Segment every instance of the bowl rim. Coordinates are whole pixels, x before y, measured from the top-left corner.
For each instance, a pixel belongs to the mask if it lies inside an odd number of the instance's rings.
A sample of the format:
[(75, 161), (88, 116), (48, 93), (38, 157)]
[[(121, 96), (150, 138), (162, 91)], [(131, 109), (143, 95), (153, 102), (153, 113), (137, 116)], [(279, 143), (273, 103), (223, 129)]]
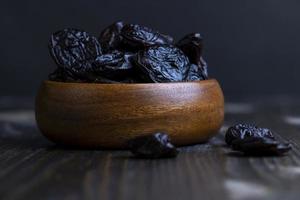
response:
[(115, 85), (122, 86), (126, 86), (141, 85), (139, 86), (146, 85), (172, 85), (185, 84), (189, 84), (214, 83), (218, 83), (218, 81), (214, 78), (209, 78), (209, 79), (193, 81), (177, 82), (172, 82), (154, 83), (95, 83), (77, 82), (62, 82), (58, 81), (46, 80), (42, 81), (43, 83), (53, 85), (71, 85), (84, 86), (82, 85), (91, 86), (96, 86), (94, 85), (101, 86), (110, 86)]

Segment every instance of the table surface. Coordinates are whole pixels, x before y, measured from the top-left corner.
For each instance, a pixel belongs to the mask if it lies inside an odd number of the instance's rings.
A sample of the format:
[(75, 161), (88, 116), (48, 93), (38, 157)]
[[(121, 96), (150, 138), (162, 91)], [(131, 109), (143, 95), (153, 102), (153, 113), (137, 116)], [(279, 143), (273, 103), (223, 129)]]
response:
[[(226, 112), (224, 125), (217, 136), (213, 138), (207, 143), (181, 148), (178, 157), (174, 159), (160, 159), (154, 160), (134, 159), (128, 151), (80, 150), (62, 148), (46, 140), (40, 133), (35, 124), (33, 101), (29, 98), (23, 98), (1, 97), (0, 103), (0, 199), (75, 199), (124, 199), (128, 200), (155, 199), (186, 199), (190, 200), (198, 199), (299, 199), (300, 169), (300, 99), (288, 97), (255, 98), (226, 103)], [(247, 122), (270, 128), (278, 133), (279, 137), (292, 143), (293, 149), (286, 156), (276, 157), (246, 157), (230, 150), (224, 143), (224, 132), (229, 126), (239, 122)]]

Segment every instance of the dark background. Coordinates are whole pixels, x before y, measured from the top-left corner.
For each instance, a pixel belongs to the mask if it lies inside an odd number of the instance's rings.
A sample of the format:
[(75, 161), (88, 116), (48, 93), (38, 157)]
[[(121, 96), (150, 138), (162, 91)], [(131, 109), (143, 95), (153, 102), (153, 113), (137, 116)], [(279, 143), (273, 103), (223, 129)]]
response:
[(1, 41), (0, 54), (1, 61), (0, 74), (0, 95), (34, 95), (41, 81), (47, 78), (47, 74), (54, 69), (54, 64), (48, 53), (47, 44), (50, 34), (55, 31), (67, 27), (81, 28), (97, 36), (101, 30), (111, 23), (120, 19), (126, 22), (143, 24), (171, 35), (178, 39), (186, 33), (195, 32), (201, 32), (205, 39), (205, 57), (209, 65), (209, 72), (212, 77), (216, 77), (221, 83), (226, 96), (235, 95), (248, 95), (257, 94), (261, 95), (276, 94), (297, 94), (300, 90), (299, 86), (300, 61), (299, 57), (300, 47), (300, 0), (256, 0), (251, 1), (231, 0), (224, 1), (210, 0), (179, 0), (165, 1), (103, 0), (74, 0), (70, 1), (56, 0), (47, 1), (35, 0), (19, 1), (11, 0), (0, 3), (0, 37)]

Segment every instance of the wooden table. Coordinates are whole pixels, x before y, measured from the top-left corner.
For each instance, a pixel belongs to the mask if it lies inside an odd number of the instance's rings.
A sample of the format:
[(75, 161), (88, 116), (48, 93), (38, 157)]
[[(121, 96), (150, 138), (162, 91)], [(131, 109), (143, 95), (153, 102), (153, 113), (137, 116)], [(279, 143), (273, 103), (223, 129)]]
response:
[[(0, 102), (0, 199), (71, 199), (124, 199), (128, 200), (157, 199), (185, 199), (189, 200), (214, 199), (300, 199), (300, 109), (300, 99), (287, 97), (261, 98), (249, 99), (226, 103), (226, 119), (223, 127), (218, 135), (207, 143), (183, 148), (177, 158), (172, 159), (145, 160), (132, 158), (130, 153), (125, 151), (86, 150), (66, 149), (55, 145), (48, 141), (40, 135), (35, 123), (32, 99), (28, 98), (17, 98), (1, 97)], [(250, 122), (273, 129), (283, 138), (291, 141), (293, 149), (288, 155), (281, 157), (245, 157), (228, 149), (224, 142), (224, 129), (237, 122)]]

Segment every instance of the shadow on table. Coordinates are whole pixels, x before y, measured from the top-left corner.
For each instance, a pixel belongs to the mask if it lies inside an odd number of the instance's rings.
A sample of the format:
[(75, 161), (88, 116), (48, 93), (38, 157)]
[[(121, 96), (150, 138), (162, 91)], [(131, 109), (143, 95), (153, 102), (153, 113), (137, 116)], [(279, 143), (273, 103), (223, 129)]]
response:
[[(259, 158), (270, 157), (274, 157), (274, 155), (269, 154), (271, 155), (247, 155), (241, 152), (233, 151), (232, 151), (225, 154), (229, 157), (235, 158), (233, 157), (238, 158), (243, 158), (247, 159), (252, 158)], [(283, 157), (286, 155), (282, 154), (284, 155), (276, 155), (276, 157)]]

